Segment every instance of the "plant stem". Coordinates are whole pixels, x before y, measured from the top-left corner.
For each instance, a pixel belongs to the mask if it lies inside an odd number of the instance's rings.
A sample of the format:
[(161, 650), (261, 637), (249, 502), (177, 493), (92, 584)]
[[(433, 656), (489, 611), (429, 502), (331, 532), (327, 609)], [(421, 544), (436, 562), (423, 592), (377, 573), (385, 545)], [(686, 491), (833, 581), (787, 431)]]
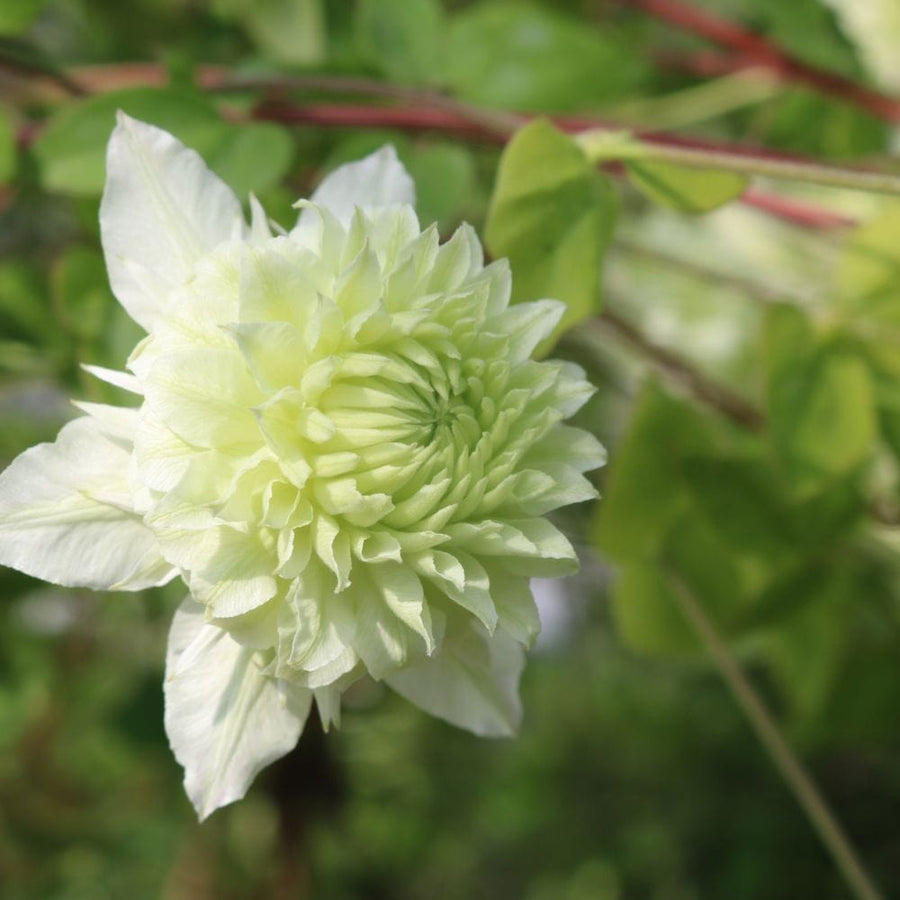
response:
[(830, 230), (838, 228), (852, 228), (859, 223), (851, 217), (799, 199), (752, 188), (748, 188), (740, 198), (740, 202), (787, 222), (806, 228), (821, 230)]
[(845, 832), (830, 810), (824, 798), (782, 735), (773, 717), (747, 678), (727, 645), (687, 584), (671, 570), (666, 574), (674, 596), (683, 614), (703, 641), (722, 677), (761, 742), (825, 846), (855, 897), (859, 900), (882, 900), (882, 896), (868, 875)]
[(665, 95), (620, 102), (606, 111), (607, 115), (626, 125), (652, 129), (657, 131), (676, 129), (711, 120), (747, 106), (756, 105), (775, 96), (783, 89), (778, 79), (760, 66), (753, 77), (749, 70), (728, 73)]
[(575, 138), (590, 160), (598, 163), (612, 160), (658, 162), (693, 168), (714, 169), (748, 175), (755, 175), (879, 193), (900, 194), (900, 176), (890, 174), (857, 170), (827, 165), (810, 161), (775, 158), (765, 155), (753, 156), (710, 147), (682, 146), (652, 142), (633, 137), (611, 140), (612, 132), (606, 128), (597, 128), (579, 133)]
[(708, 377), (689, 362), (677, 354), (652, 342), (630, 323), (606, 308), (592, 322), (623, 340), (664, 373), (683, 385), (693, 397), (715, 410), (739, 426), (753, 432), (761, 432), (765, 426), (765, 418), (762, 412), (739, 395)]
[(733, 50), (738, 54), (737, 67), (762, 64), (785, 80), (800, 83), (824, 95), (842, 99), (887, 121), (900, 122), (900, 101), (845, 77), (809, 64), (790, 54), (765, 38), (730, 21), (677, 0), (628, 0), (631, 4), (639, 7), (649, 14), (691, 33)]
[[(232, 76), (224, 66), (200, 65), (195, 72), (199, 88), (214, 93), (257, 91), (269, 97), (251, 112), (258, 119), (346, 128), (393, 128), (412, 131), (431, 131), (503, 146), (517, 128), (527, 123), (531, 117), (519, 113), (484, 109), (463, 103), (439, 93), (408, 88), (371, 79), (330, 75), (305, 75), (244, 77)], [(164, 86), (168, 81), (164, 67), (154, 62), (75, 67), (66, 74), (88, 95), (137, 86)], [(853, 224), (851, 220), (820, 207), (765, 191), (749, 190), (739, 200), (773, 216), (807, 228), (827, 229)], [(735, 144), (715, 143), (672, 134), (638, 132), (644, 144), (714, 150), (752, 159), (765, 158), (803, 161), (802, 159), (762, 148), (750, 148)], [(292, 103), (285, 99), (290, 93), (300, 91), (367, 96), (401, 102), (403, 107), (324, 103)], [(553, 116), (554, 123), (569, 134), (595, 128), (622, 130), (619, 124), (584, 116)], [(39, 122), (20, 127), (18, 137), (20, 145), (25, 146), (41, 131)]]

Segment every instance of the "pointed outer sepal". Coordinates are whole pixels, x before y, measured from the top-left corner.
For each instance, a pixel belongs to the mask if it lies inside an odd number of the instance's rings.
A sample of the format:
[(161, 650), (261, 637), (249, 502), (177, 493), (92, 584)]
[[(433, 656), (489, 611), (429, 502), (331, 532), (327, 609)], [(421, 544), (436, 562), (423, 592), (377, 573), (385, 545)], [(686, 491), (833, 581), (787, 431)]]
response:
[(254, 244), (260, 244), (269, 240), (272, 236), (270, 225), (263, 207), (255, 195), (251, 191), (250, 198), (251, 222), (249, 234), (250, 242)]
[(120, 113), (108, 146), (106, 183), (100, 207), (101, 237), (113, 292), (131, 317), (149, 332), (157, 321), (167, 316), (166, 299), (169, 291), (187, 281), (198, 259), (226, 240), (242, 238), (246, 229), (239, 202), (231, 190), (207, 168), (201, 157), (166, 132)]
[(80, 586), (98, 589), (138, 590), (168, 582), (177, 572), (161, 557), (155, 536), (133, 511), (131, 494), (126, 480), (129, 456), (121, 441), (108, 435), (100, 421), (84, 416), (65, 425), (54, 443), (39, 444), (17, 457), (0, 476), (0, 562), (33, 576), (66, 586)]
[(138, 378), (130, 373), (114, 370), (103, 367), (86, 364), (82, 364), (81, 368), (101, 381), (109, 384), (131, 393), (141, 395), (143, 391)]
[(317, 689), (313, 691), (319, 717), (324, 732), (328, 732), (331, 726), (340, 727), (342, 689), (337, 684)]
[(427, 712), (483, 737), (512, 736), (517, 730), (522, 716), (518, 690), (519, 681), (524, 665), (524, 651), (520, 644), (500, 630), (490, 637), (477, 622), (471, 621), (454, 632), (447, 630), (441, 651), (428, 659), (388, 675), (384, 680), (392, 689)]
[(328, 732), (332, 725), (339, 728), (341, 724), (341, 700), (343, 693), (362, 677), (363, 673), (361, 667), (357, 667), (342, 676), (332, 683), (324, 687), (315, 689), (313, 693), (323, 731)]
[(224, 630), (204, 622), (204, 607), (187, 597), (175, 615), (169, 635), (165, 683), (165, 727), (173, 752), (185, 771), (184, 787), (201, 821), (218, 808), (243, 797), (258, 772), (288, 752), (297, 744), (311, 705), (312, 691), (262, 673), (260, 666), (265, 657), (237, 643)]
[[(399, 160), (393, 146), (387, 145), (361, 160), (341, 166), (325, 178), (310, 198), (310, 202), (330, 211), (344, 227), (350, 226), (355, 208), (372, 209), (388, 206), (405, 205), (415, 206), (415, 193), (413, 181)], [(316, 211), (307, 207), (302, 210), (295, 231), (301, 234), (312, 226)]]
[(139, 420), (139, 409), (82, 401), (72, 401), (72, 405), (92, 418), (106, 437), (114, 441), (128, 451), (132, 448), (133, 439)]

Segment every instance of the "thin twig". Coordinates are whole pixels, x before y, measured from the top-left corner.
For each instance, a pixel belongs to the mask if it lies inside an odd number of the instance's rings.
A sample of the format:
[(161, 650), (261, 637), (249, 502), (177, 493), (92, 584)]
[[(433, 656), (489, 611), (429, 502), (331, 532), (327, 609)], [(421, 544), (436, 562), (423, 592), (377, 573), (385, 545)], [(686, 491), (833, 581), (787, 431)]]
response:
[(623, 340), (663, 373), (681, 384), (695, 398), (724, 416), (739, 426), (755, 433), (762, 432), (765, 426), (765, 418), (762, 411), (739, 395), (710, 378), (681, 356), (655, 343), (644, 335), (633, 325), (610, 310), (606, 309), (592, 321), (599, 327), (605, 329)]
[(754, 207), (770, 215), (799, 226), (817, 230), (830, 230), (842, 228), (851, 228), (859, 224), (854, 218), (799, 199), (753, 188), (748, 188), (740, 199), (743, 204)]
[(475, 139), (502, 146), (513, 131), (500, 125), (493, 125), (484, 117), (471, 117), (450, 110), (427, 106), (413, 107), (368, 106), (355, 104), (296, 104), (266, 100), (252, 111), (252, 118), (294, 124), (306, 124), (330, 127), (359, 128), (394, 128), (399, 130), (452, 134), (471, 140)]
[(896, 195), (900, 193), (900, 175), (829, 165), (806, 159), (781, 159), (765, 154), (736, 153), (726, 147), (676, 145), (650, 139), (640, 139), (628, 133), (616, 133), (605, 127), (581, 131), (574, 137), (590, 160), (600, 163), (612, 160), (642, 162), (661, 162), (681, 167), (718, 170), (744, 175), (756, 175), (833, 187)]
[(0, 38), (0, 72), (6, 71), (14, 76), (20, 76), (27, 79), (35, 76), (48, 80), (68, 94), (74, 96), (84, 96), (87, 92), (86, 88), (73, 76), (57, 68), (49, 61), (40, 57), (27, 45), (12, 39)]
[(801, 60), (762, 36), (728, 20), (692, 6), (679, 0), (628, 0), (631, 4), (640, 8), (649, 14), (689, 32), (736, 51), (742, 64), (763, 65), (787, 81), (799, 83), (827, 96), (840, 98), (887, 121), (900, 122), (900, 101), (846, 77), (812, 65)]
[(825, 799), (781, 733), (775, 720), (746, 676), (724, 640), (692, 591), (680, 576), (670, 570), (666, 575), (674, 597), (683, 614), (706, 646), (718, 670), (760, 741), (770, 755), (776, 767), (828, 851), (852, 892), (860, 900), (881, 900), (881, 894), (867, 873), (847, 835), (829, 808)]
[[(262, 91), (267, 97), (252, 113), (256, 118), (333, 127), (362, 128), (392, 127), (403, 130), (443, 133), (502, 146), (516, 129), (530, 120), (531, 116), (513, 112), (484, 109), (455, 100), (440, 93), (390, 84), (373, 79), (333, 75), (233, 76), (224, 66), (198, 65), (195, 75), (199, 87), (214, 93)], [(69, 71), (89, 92), (102, 92), (141, 84), (164, 85), (167, 77), (163, 66), (150, 63), (79, 67)], [(776, 217), (803, 227), (823, 229), (853, 224), (849, 219), (822, 208), (754, 189), (748, 190), (740, 200)], [(731, 142), (706, 141), (680, 135), (638, 130), (634, 136), (651, 145), (708, 150), (753, 159), (774, 159), (797, 163), (812, 162), (797, 155), (760, 147), (749, 147)], [(402, 106), (362, 106), (357, 104), (309, 103), (287, 102), (291, 92), (305, 92), (366, 96), (402, 102)], [(605, 127), (618, 132), (622, 124), (587, 116), (565, 115), (552, 117), (556, 125), (568, 133)]]

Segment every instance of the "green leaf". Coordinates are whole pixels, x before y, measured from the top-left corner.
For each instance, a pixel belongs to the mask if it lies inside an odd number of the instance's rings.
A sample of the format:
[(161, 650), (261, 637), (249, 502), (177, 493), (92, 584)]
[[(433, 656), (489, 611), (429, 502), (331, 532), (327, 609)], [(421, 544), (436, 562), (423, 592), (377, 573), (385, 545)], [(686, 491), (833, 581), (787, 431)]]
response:
[(763, 464), (751, 459), (729, 459), (706, 457), (690, 457), (685, 462), (684, 471), (693, 499), (710, 524), (735, 552), (754, 555), (768, 561), (777, 561), (792, 553), (794, 536), (786, 497), (782, 496), (772, 474)]
[(447, 59), (447, 76), (451, 87), (460, 97), (482, 104), (532, 111), (560, 112), (590, 108), (621, 96), (637, 85), (644, 70), (640, 55), (633, 52), (608, 22), (604, 29), (588, 27), (582, 22), (532, 3), (510, 2), (499, 3), (487, 0), (456, 14), (451, 21)]
[(230, 185), (240, 199), (245, 200), (250, 192), (260, 194), (279, 183), (290, 170), (294, 147), (290, 133), (284, 127), (271, 123), (249, 123), (230, 126), (207, 159), (211, 169)]
[(363, 59), (392, 80), (405, 83), (422, 84), (440, 80), (443, 66), (446, 27), (443, 9), (438, 0), (361, 0), (357, 3), (353, 25), (356, 44)]
[(670, 579), (673, 574), (682, 580), (709, 617), (724, 634), (734, 631), (734, 623), (740, 620), (746, 600), (742, 575), (734, 558), (716, 530), (691, 511), (673, 519), (658, 562), (630, 561), (621, 572), (613, 593), (613, 616), (622, 636), (633, 649), (648, 654), (680, 654), (696, 652), (702, 645), (681, 610)]
[(677, 574), (694, 594), (706, 613), (724, 634), (733, 633), (746, 608), (748, 588), (755, 575), (743, 562), (715, 523), (710, 523), (695, 509), (690, 509), (672, 523), (660, 553), (664, 565)]
[(788, 474), (795, 480), (798, 493), (802, 494), (860, 467), (871, 455), (877, 434), (874, 387), (868, 367), (854, 348), (839, 338), (818, 342), (807, 320), (798, 310), (780, 306), (770, 310), (765, 329), (767, 357), (769, 427), (774, 448)]
[(57, 337), (56, 321), (46, 300), (46, 286), (38, 275), (38, 270), (24, 261), (7, 259), (0, 263), (0, 332), (6, 337), (24, 337), (39, 344)]
[(709, 449), (708, 429), (703, 419), (692, 407), (667, 395), (652, 383), (644, 391), (638, 402), (630, 427), (614, 453), (603, 500), (599, 505), (594, 537), (597, 545), (606, 555), (617, 561), (647, 558), (657, 553), (672, 523), (689, 505), (690, 497), (683, 473), (683, 459)]
[(597, 173), (574, 142), (544, 120), (536, 120), (517, 132), (502, 154), (485, 231), (487, 245), (494, 255), (508, 257), (513, 271), (513, 297), (514, 301), (554, 298), (564, 301), (569, 306), (556, 334), (591, 315), (598, 307), (601, 256), (611, 237), (614, 215), (613, 195), (605, 177)]
[(48, 0), (4, 0), (0, 7), (0, 35), (15, 35), (21, 33), (34, 20)]
[(43, 185), (49, 190), (78, 195), (96, 195), (102, 191), (105, 174), (105, 155), (106, 145), (115, 123), (115, 113), (119, 108), (132, 116), (165, 129), (206, 158), (211, 155), (229, 129), (221, 119), (214, 105), (198, 94), (170, 89), (136, 88), (112, 92), (60, 107), (50, 118), (46, 127), (34, 144), (34, 152), (40, 165)]
[(15, 176), (16, 162), (16, 148), (15, 135), (12, 123), (6, 110), (0, 107), (0, 185), (8, 183)]
[(256, 44), (271, 62), (286, 65), (308, 66), (320, 64), (327, 58), (327, 33), (322, 0), (255, 0), (249, 3), (244, 0), (214, 0), (213, 9), (222, 18), (240, 21)]
[[(801, 572), (790, 586), (796, 592), (790, 602), (786, 596), (781, 597), (782, 602), (794, 605), (794, 614), (778, 622), (778, 627), (771, 635), (766, 650), (775, 677), (789, 699), (795, 716), (801, 719), (814, 719), (820, 715), (834, 687), (850, 643), (847, 618), (848, 602), (854, 595), (863, 596), (845, 573), (832, 566), (829, 579), (822, 581), (809, 572), (805, 579)], [(779, 599), (777, 594), (768, 600)]]
[(80, 340), (94, 340), (106, 329), (114, 301), (109, 288), (103, 257), (97, 250), (75, 246), (67, 250), (54, 266), (52, 273), (56, 304), (62, 323), (70, 333)]
[(833, 567), (823, 563), (821, 559), (813, 559), (785, 569), (763, 587), (754, 597), (741, 623), (745, 629), (758, 629), (773, 626), (796, 614), (825, 594), (834, 575)]
[(641, 161), (628, 163), (626, 167), (631, 183), (649, 198), (662, 205), (684, 212), (697, 214), (708, 212), (741, 196), (747, 187), (748, 181), (747, 177), (736, 173), (711, 169), (699, 169), (662, 163)]
[(882, 323), (900, 326), (900, 243), (897, 238), (900, 233), (900, 201), (887, 204), (881, 213), (858, 228), (844, 246), (837, 272), (837, 297), (840, 308), (855, 316), (862, 315)]
[(471, 153), (465, 148), (450, 144), (434, 144), (414, 148), (413, 152), (406, 154), (400, 152), (416, 185), (416, 207), (421, 222), (426, 225), (436, 220), (443, 231), (458, 223), (471, 203), (475, 187), (475, 168)]
[(696, 652), (701, 645), (678, 607), (677, 601), (660, 567), (647, 563), (634, 562), (628, 565), (618, 574), (613, 589), (611, 610), (619, 635), (635, 651), (650, 655), (684, 654)]

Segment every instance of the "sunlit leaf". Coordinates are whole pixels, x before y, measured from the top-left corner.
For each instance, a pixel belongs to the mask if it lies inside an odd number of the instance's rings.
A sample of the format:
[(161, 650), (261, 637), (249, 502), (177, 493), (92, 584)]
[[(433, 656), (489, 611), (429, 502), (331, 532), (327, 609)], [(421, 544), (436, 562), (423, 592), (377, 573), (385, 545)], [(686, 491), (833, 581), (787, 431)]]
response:
[(743, 194), (748, 182), (747, 177), (736, 173), (711, 169), (699, 169), (662, 163), (641, 161), (628, 163), (626, 167), (631, 181), (640, 191), (657, 203), (687, 213), (704, 213), (730, 202)]
[(770, 311), (766, 326), (769, 424), (774, 447), (800, 493), (861, 466), (870, 457), (877, 430), (872, 379), (867, 365), (852, 347), (838, 339), (818, 340), (800, 311), (783, 307), (777, 307)]
[(855, 316), (861, 315), (900, 327), (900, 243), (897, 238), (900, 233), (900, 203), (891, 202), (875, 217), (859, 227), (845, 245), (837, 271), (837, 297), (842, 309)]
[(488, 246), (493, 255), (508, 257), (513, 271), (514, 300), (530, 300), (550, 297), (564, 301), (569, 306), (557, 333), (588, 316), (598, 308), (601, 258), (610, 237), (614, 216), (613, 198), (607, 180), (595, 170), (572, 140), (544, 120), (536, 120), (519, 131), (507, 146), (501, 159), (485, 233)]

